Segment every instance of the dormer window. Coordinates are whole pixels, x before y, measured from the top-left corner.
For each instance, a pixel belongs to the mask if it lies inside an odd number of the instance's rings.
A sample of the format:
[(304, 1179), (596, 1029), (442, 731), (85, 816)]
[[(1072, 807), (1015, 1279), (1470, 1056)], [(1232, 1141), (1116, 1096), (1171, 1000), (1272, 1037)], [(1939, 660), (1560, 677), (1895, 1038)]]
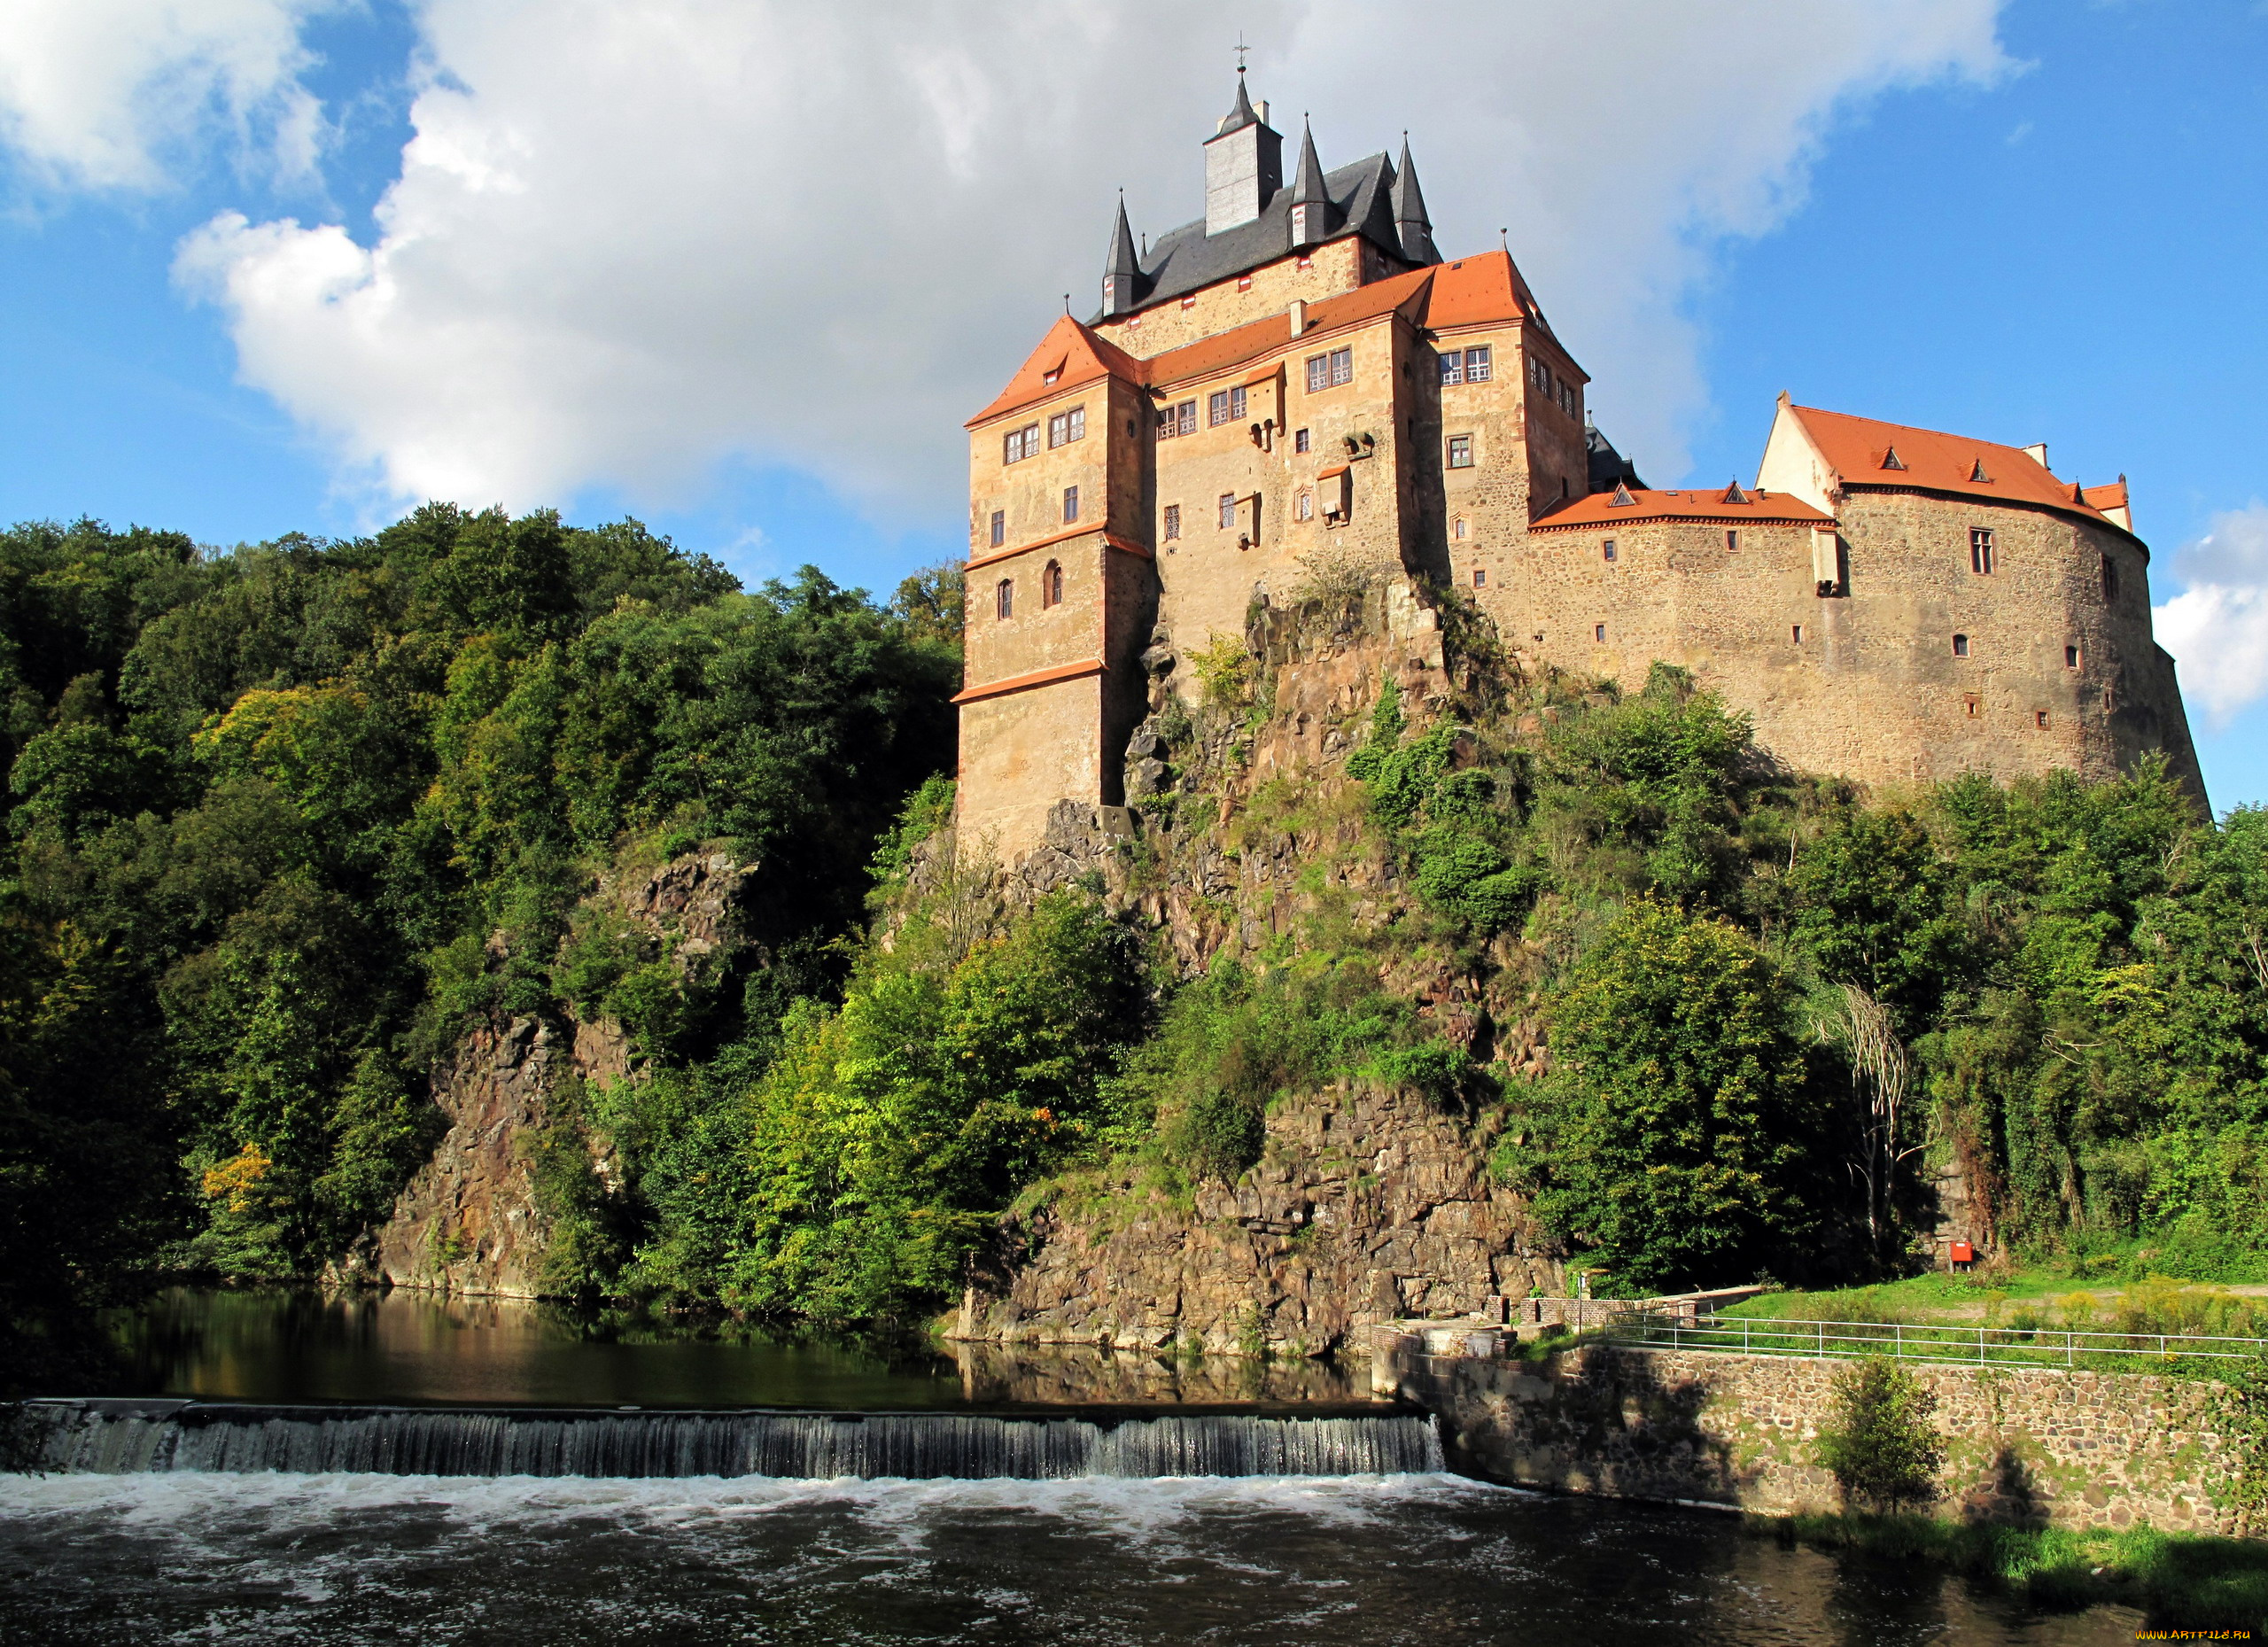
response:
[(1060, 368), (1046, 371), (1044, 375), (1043, 383), (1045, 386), (1052, 386), (1060, 379), (1063, 370)]
[(1240, 292), (1249, 291), (1252, 288), (1253, 283), (1252, 276), (1248, 274), (1239, 277), (1237, 284), (1237, 290)]
[(1198, 300), (1194, 295), (1185, 296), (1181, 299), (1180, 306), (1184, 311), (1193, 309), (1196, 306)]

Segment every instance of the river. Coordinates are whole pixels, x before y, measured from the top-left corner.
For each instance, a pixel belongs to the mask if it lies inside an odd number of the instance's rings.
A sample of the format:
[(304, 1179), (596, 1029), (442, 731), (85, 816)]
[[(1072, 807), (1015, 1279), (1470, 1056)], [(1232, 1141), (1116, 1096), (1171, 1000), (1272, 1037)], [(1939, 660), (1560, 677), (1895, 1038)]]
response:
[[(0, 1477), (0, 1640), (72, 1643), (1828, 1643), (1847, 1647), (2125, 1643), (2140, 1620), (2120, 1610), (2043, 1616), (1930, 1568), (1784, 1548), (1717, 1512), (1526, 1495), (1441, 1472), (888, 1480), (740, 1475), (469, 1475), (284, 1471), (255, 1466)], [(1054, 1431), (1407, 1426), (1386, 1413), (1372, 1420), (1344, 1371), (1115, 1357), (970, 1357), (760, 1334), (685, 1333), (503, 1304), (184, 1292), (123, 1325), (140, 1395), (269, 1402), (430, 1403), (405, 1424), (520, 1423), (514, 1403), (579, 1410), (581, 1425), (694, 1426), (735, 1405), (801, 1409), (806, 1426), (857, 1431), (851, 1412), (895, 1411), (909, 1431), (1043, 1426)]]

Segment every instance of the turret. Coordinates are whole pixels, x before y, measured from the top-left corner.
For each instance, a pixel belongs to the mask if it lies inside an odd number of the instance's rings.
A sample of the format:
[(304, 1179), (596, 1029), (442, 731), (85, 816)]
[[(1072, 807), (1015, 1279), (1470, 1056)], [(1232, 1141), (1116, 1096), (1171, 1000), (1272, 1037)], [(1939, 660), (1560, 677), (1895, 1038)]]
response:
[(1107, 317), (1130, 313), (1138, 302), (1142, 275), (1122, 194), (1103, 279), (1102, 315)]
[(1432, 265), (1441, 260), (1431, 236), (1430, 223), (1406, 134), (1392, 194), (1396, 231), (1405, 260), (1416, 266)]
[(1325, 190), (1322, 171), (1312, 138), (1311, 129), (1303, 121), (1303, 139), (1293, 194), (1290, 216), (1290, 241), (1294, 250), (1312, 246), (1326, 238), (1332, 228), (1332, 204)]
[(1239, 67), (1236, 102), (1219, 124), (1215, 136), (1207, 142), (1206, 232), (1209, 237), (1256, 219), (1281, 186), (1281, 138), (1254, 109), (1246, 93), (1243, 72)]

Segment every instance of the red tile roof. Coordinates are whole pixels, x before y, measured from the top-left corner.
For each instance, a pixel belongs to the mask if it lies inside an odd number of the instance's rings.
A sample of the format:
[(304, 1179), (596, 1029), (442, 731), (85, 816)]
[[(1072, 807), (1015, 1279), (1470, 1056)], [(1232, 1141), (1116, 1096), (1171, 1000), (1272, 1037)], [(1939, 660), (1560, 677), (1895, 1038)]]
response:
[(1531, 291), (1506, 251), (1460, 259), (1436, 268), (1425, 323), (1435, 329), (1513, 321), (1544, 324)]
[[(1534, 531), (1599, 527), (1642, 521), (1678, 520), (1755, 524), (1769, 523), (1831, 525), (1834, 518), (1786, 493), (1740, 489), (1744, 502), (1727, 502), (1731, 488), (1668, 490), (1624, 488), (1618, 492), (1593, 493), (1561, 506), (1532, 523)], [(1620, 496), (1632, 500), (1627, 504), (1617, 503)]]
[(1845, 486), (1922, 490), (2043, 506), (2092, 520), (2104, 520), (2098, 506), (2073, 483), (2062, 481), (2023, 449), (1955, 435), (1792, 405), (1789, 407)]
[(2122, 477), (2118, 481), (2106, 485), (2084, 488), (2084, 496), (2088, 505), (2098, 510), (2106, 512), (2112, 509), (2126, 509), (2131, 508), (2127, 483)]
[(1068, 315), (1059, 319), (996, 399), (964, 425), (971, 429), (992, 417), (1113, 375), (1140, 383), (1142, 364)]

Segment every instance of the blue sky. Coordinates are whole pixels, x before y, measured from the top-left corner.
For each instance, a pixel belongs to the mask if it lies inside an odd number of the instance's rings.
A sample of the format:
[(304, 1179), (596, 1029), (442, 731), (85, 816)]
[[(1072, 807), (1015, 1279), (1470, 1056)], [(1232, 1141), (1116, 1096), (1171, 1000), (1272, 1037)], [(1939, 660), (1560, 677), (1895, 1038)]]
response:
[[(419, 491), (560, 507), (581, 521), (632, 513), (755, 579), (803, 562), (880, 591), (963, 542), (959, 416), (990, 392), (1071, 289), (1087, 304), (1116, 187), (1152, 233), (1195, 214), (1198, 143), (1228, 85), (1212, 7), (1033, 23), (998, 64), (909, 41), (900, 66), (879, 66), (859, 30), (784, 13), (759, 30), (698, 0), (630, 0), (555, 29), (524, 4), (218, 0), (206, 34), (132, 55), (78, 36), (61, 0), (24, 0), (58, 19), (45, 36), (0, 43), (0, 515), (165, 524), (214, 543), (368, 530)], [(1474, 62), (1505, 54), (1445, 106), (1387, 65), (1400, 43), (1356, 37), (1380, 14), (1279, 2), (1248, 7), (1255, 92), (1312, 107), (1330, 165), (1394, 141), (1409, 124), (1447, 251), (1510, 238), (1562, 334), (1594, 372), (1597, 416), (1657, 486), (1752, 476), (1775, 396), (2020, 444), (2045, 439), (2058, 473), (2093, 483), (2128, 474), (2161, 604), (2194, 583), (2218, 604), (2182, 618), (2192, 718), (2217, 807), (2268, 800), (2268, 423), (2256, 385), (2267, 380), (2268, 16), (2248, 4), (1930, 0), (1872, 12), (1810, 4), (1480, 8)], [(1159, 89), (1153, 116), (1099, 144), (1072, 90), (1120, 85), (1138, 71)], [(1623, 71), (1569, 81), (1532, 66), (1540, 36)], [(124, 38), (140, 0), (84, 0)], [(40, 115), (40, 74), (89, 115)], [(747, 65), (736, 83), (707, 87), (703, 58)]]

